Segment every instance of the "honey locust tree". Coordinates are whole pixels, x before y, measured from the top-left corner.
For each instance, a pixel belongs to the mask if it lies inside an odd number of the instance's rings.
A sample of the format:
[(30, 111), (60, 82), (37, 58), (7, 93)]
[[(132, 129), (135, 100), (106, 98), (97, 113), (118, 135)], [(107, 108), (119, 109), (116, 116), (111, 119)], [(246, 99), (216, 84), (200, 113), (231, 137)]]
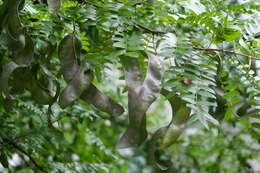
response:
[[(92, 1), (86, 0), (3, 0), (0, 3), (0, 70), (1, 74), (0, 79), (0, 161), (4, 171), (17, 172), (127, 172), (126, 157), (119, 154), (117, 149), (134, 148), (136, 153), (143, 156), (144, 162), (159, 170), (170, 170), (172, 163), (165, 160), (162, 152), (174, 144), (187, 128), (199, 122), (201, 126), (208, 129), (221, 127), (221, 122), (226, 121), (236, 122), (242, 119), (247, 122), (254, 140), (259, 140), (259, 123), (260, 85), (259, 81), (260, 25), (260, 5), (258, 1), (222, 0), (217, 1), (203, 0), (142, 0), (138, 1), (124, 0)], [(147, 130), (146, 125), (150, 117), (147, 111), (154, 102), (162, 97), (172, 111), (168, 116), (171, 120), (162, 126), (157, 123), (153, 124), (154, 131)], [(151, 116), (156, 122), (164, 121), (160, 114)], [(10, 160), (16, 156), (15, 166)]]

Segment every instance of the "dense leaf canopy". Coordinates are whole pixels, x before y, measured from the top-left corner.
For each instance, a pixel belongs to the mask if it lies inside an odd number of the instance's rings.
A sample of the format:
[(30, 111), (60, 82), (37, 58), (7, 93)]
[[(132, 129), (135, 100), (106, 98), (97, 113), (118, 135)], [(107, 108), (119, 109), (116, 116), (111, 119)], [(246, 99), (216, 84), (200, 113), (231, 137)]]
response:
[[(0, 171), (11, 172), (126, 172), (233, 172), (248, 172), (252, 169), (248, 160), (258, 156), (260, 136), (260, 5), (257, 0), (109, 0), (0, 0), (0, 158)], [(232, 128), (239, 128), (237, 132)]]

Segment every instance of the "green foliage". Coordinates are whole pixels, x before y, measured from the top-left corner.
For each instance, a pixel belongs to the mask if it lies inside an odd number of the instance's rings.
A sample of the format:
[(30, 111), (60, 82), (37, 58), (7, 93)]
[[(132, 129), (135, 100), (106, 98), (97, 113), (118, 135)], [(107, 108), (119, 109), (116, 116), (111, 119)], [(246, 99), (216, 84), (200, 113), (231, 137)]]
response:
[[(241, 137), (245, 132), (256, 144), (260, 139), (260, 70), (259, 66), (260, 52), (260, 39), (259, 1), (251, 0), (245, 2), (233, 0), (195, 0), (144, 0), (140, 1), (124, 0), (99, 1), (93, 0), (0, 0), (0, 162), (5, 172), (142, 172), (161, 172), (150, 162), (149, 143), (156, 143), (155, 148), (162, 152), (155, 160), (162, 162), (173, 161), (173, 166), (167, 171), (188, 172), (248, 172), (248, 160), (259, 156)], [(165, 128), (158, 125), (166, 121), (159, 118), (161, 114), (147, 113), (148, 109), (160, 95), (164, 95), (172, 107), (172, 119)], [(209, 131), (199, 130), (193, 135), (185, 135), (178, 140), (184, 129), (198, 123)], [(229, 131), (220, 130), (223, 126), (223, 120), (228, 127), (232, 123), (238, 125), (241, 131), (236, 135)], [(158, 138), (153, 138), (151, 132), (146, 130), (146, 121), (154, 122), (152, 129), (157, 129)], [(127, 155), (116, 149), (118, 141), (121, 147), (138, 146)], [(18, 163), (14, 165), (10, 161), (18, 154)], [(162, 139), (167, 145), (160, 144), (156, 139)], [(125, 114), (129, 114), (129, 124), (127, 120)], [(182, 126), (181, 130), (175, 129), (176, 126)], [(181, 106), (174, 102), (182, 103)], [(155, 104), (160, 109), (160, 104)], [(125, 134), (121, 135), (126, 128)]]

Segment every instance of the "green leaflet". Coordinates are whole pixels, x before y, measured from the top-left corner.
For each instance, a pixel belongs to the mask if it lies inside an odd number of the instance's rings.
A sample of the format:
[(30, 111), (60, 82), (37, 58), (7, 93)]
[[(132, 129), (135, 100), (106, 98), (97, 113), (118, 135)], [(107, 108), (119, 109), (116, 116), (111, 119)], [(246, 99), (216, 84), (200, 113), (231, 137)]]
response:
[(93, 78), (94, 77), (90, 74), (89, 73), (89, 67), (86, 65), (81, 65), (77, 72), (76, 72), (74, 77), (66, 88), (62, 91), (59, 99), (59, 103), (62, 108), (64, 108), (80, 97), (83, 91), (89, 87)]
[(57, 79), (44, 65), (40, 65), (41, 69), (46, 76), (48, 76), (48, 89), (49, 93), (53, 98), (55, 101), (58, 96), (56, 95), (59, 94), (59, 85), (57, 81)]
[(79, 68), (79, 64), (78, 61), (80, 57), (81, 45), (81, 43), (78, 37), (73, 33), (68, 35), (61, 41), (61, 42), (58, 49), (58, 54), (61, 64), (61, 68), (64, 79), (68, 82), (72, 80), (75, 74)]
[[(50, 90), (46, 88), (46, 89), (41, 86), (39, 82), (35, 77), (33, 74), (38, 73), (35, 71), (30, 70), (32, 69), (26, 68), (22, 69), (22, 68), (17, 69), (14, 71), (13, 80), (10, 81), (11, 91), (10, 90), (11, 93), (24, 92), (25, 89), (29, 91), (31, 94), (31, 96), (36, 103), (41, 104), (50, 104), (54, 100), (54, 96), (52, 95)], [(27, 66), (23, 66), (22, 67), (26, 67)], [(19, 67), (21, 67), (22, 66), (20, 65)]]
[(9, 167), (8, 158), (4, 151), (4, 150), (1, 149), (0, 152), (0, 162), (3, 166), (4, 168), (8, 168)]
[(41, 87), (39, 83), (33, 74), (32, 71), (29, 71), (27, 75), (28, 76), (30, 76), (30, 82), (29, 80), (28, 85), (27, 87), (30, 92), (32, 97), (33, 97), (34, 101), (35, 101), (40, 104), (50, 104), (52, 100), (52, 99), (51, 95), (50, 95), (48, 90)]
[(5, 2), (0, 6), (0, 33), (1, 33), (3, 26), (3, 22), (5, 18), (5, 16), (7, 12), (7, 7), (6, 9), (7, 3), (7, 1), (3, 1)]
[(54, 13), (59, 10), (59, 9), (61, 5), (61, 0), (47, 0), (48, 6), (48, 10), (50, 13)]
[(12, 78), (9, 79), (9, 84), (11, 89), (10, 90), (10, 94), (12, 94), (23, 93), (26, 88), (27, 90), (30, 86), (31, 76), (32, 78), (31, 73), (28, 69), (29, 68), (19, 68), (15, 69), (12, 75)]
[[(31, 72), (26, 71), (28, 72), (26, 72), (20, 76), (21, 80), (13, 82), (11, 86), (13, 90), (18, 90), (27, 88), (31, 93), (35, 101), (41, 104), (48, 104), (51, 98), (47, 91), (46, 91), (39, 86), (37, 82), (33, 77), (31, 73)], [(26, 67), (26, 65), (19, 65), (14, 62), (10, 62), (10, 63), (5, 65), (3, 69), (3, 71), (0, 78), (0, 88), (2, 92), (4, 92), (7, 97), (10, 98), (10, 96), (9, 89), (10, 91), (9, 85), (9, 80), (11, 76), (16, 69)]]
[(48, 91), (45, 90), (39, 86), (36, 80), (32, 80), (31, 83), (31, 87), (30, 85), (29, 91), (30, 91), (33, 98), (37, 103), (42, 104), (48, 104), (50, 103), (52, 98), (49, 94)]
[(146, 112), (150, 105), (156, 100), (160, 93), (160, 87), (161, 81), (163, 74), (163, 69), (160, 56), (149, 53), (147, 53), (148, 59), (149, 60), (148, 65), (146, 76), (142, 82), (140, 68), (137, 59), (132, 59), (134, 58), (128, 60), (128, 67), (125, 73), (125, 79), (128, 86), (128, 101), (129, 123), (128, 127), (126, 131), (120, 139), (117, 147), (120, 148), (134, 147), (139, 145), (145, 140), (147, 136), (146, 125)]
[[(174, 97), (168, 98), (168, 99), (171, 105), (173, 114), (172, 115), (172, 119), (168, 126), (158, 129), (152, 137), (149, 143), (148, 149), (149, 151), (149, 158), (151, 162), (158, 166), (160, 169), (165, 170), (167, 169), (167, 166), (161, 165), (157, 160), (155, 156), (156, 151), (161, 150), (167, 148), (176, 142), (179, 137), (184, 130), (186, 126), (186, 123), (189, 118), (191, 110), (188, 106), (187, 108), (186, 102), (177, 96), (172, 96)], [(170, 92), (164, 89), (160, 93), (165, 96), (169, 95)]]

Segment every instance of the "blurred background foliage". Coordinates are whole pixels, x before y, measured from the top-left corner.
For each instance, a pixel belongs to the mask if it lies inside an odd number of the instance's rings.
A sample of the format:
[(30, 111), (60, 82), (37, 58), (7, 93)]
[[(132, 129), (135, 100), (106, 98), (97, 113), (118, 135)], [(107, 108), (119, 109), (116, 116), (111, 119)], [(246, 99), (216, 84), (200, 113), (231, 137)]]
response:
[[(147, 59), (140, 53), (147, 44), (159, 48), (164, 59), (165, 72), (162, 87), (171, 90), (170, 95), (178, 92), (193, 110), (192, 116), (188, 123), (188, 127), (185, 132), (174, 145), (160, 153), (160, 161), (170, 164), (166, 160), (172, 160), (168, 170), (164, 171), (157, 168), (149, 161), (147, 151), (147, 142), (138, 148), (117, 150), (116, 146), (120, 136), (127, 126), (127, 111), (121, 117), (114, 117), (79, 99), (64, 110), (57, 103), (39, 104), (31, 90), (11, 91), (12, 99), (0, 95), (0, 172), (28, 173), (33, 172), (49, 172), (58, 173), (62, 172), (133, 173), (185, 172), (215, 173), (260, 172), (259, 164), (260, 160), (260, 113), (260, 76), (259, 68), (260, 50), (260, 3), (256, 0), (175, 0), (143, 0), (139, 1), (125, 0), (92, 1), (84, 0), (65, 0), (58, 6), (59, 0), (25, 0), (25, 4), (19, 12), (20, 20), (34, 44), (34, 60), (29, 67), (36, 77), (41, 87), (46, 89), (47, 84), (52, 82), (61, 88), (65, 88), (66, 82), (61, 76), (57, 47), (65, 35), (75, 31), (82, 42), (81, 61), (91, 65), (94, 76), (93, 83), (106, 94), (121, 104), (127, 110), (127, 89), (123, 75), (123, 68), (119, 56), (125, 56), (129, 58), (137, 58), (143, 72), (147, 69)], [(147, 122), (149, 137), (159, 128), (168, 124), (170, 120), (171, 109), (165, 97), (161, 96), (149, 109), (147, 115)], [(0, 39), (0, 73), (4, 71), (3, 66), (14, 60), (12, 51), (6, 43), (6, 33), (2, 32)], [(10, 85), (30, 82), (26, 79), (19, 79), (19, 74), (25, 73), (25, 69), (17, 69), (11, 78)], [(0, 10), (1, 29), (5, 27), (2, 20), (6, 11)], [(2, 10), (4, 0), (0, 0)]]

